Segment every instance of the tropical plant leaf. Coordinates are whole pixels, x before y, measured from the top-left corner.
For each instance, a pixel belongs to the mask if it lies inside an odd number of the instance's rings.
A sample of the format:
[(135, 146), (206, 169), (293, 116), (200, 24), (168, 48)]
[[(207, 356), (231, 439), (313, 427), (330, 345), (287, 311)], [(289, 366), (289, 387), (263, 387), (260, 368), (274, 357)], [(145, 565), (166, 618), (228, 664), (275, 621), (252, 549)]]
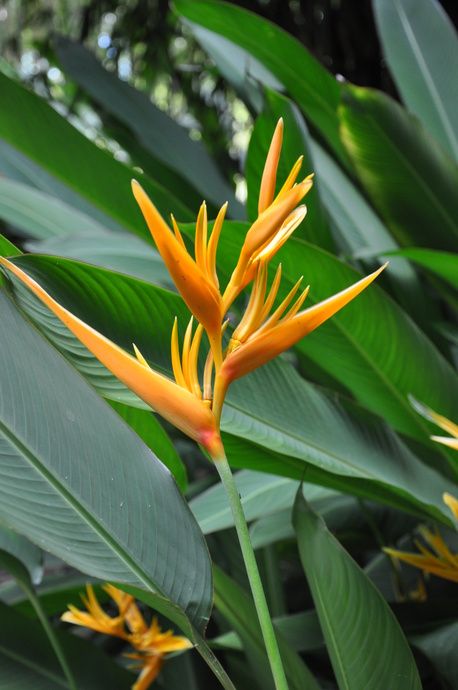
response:
[[(341, 532), (355, 526), (360, 530), (365, 521), (357, 500), (351, 496), (345, 495), (320, 487), (323, 494), (310, 500), (305, 490), (304, 496), (315, 512), (325, 519), (331, 530)], [(293, 539), (295, 535), (292, 520), (292, 505), (287, 509), (261, 518), (252, 524), (250, 534), (253, 548), (258, 549), (286, 539)]]
[(21, 255), (21, 251), (11, 242), (7, 238), (0, 234), (0, 252), (1, 256), (12, 257)]
[(404, 102), (410, 111), (418, 116), (427, 130), (431, 133), (454, 158), (458, 161), (458, 121), (456, 105), (458, 98), (458, 84), (455, 76), (458, 72), (458, 38), (453, 25), (439, 2), (435, 0), (374, 0), (373, 5), (376, 22), (384, 53), (392, 75)]
[(115, 410), (153, 452), (163, 462), (173, 475), (182, 492), (185, 491), (187, 484), (187, 477), (185, 465), (178, 454), (170, 438), (159, 422), (151, 411), (132, 407), (111, 400), (110, 404)]
[(43, 241), (29, 241), (25, 243), (27, 250), (36, 253), (71, 258), (132, 276), (165, 287), (174, 289), (173, 283), (160, 255), (153, 246), (140, 238), (124, 232), (117, 233), (107, 233), (97, 236), (82, 234), (73, 234), (69, 236), (51, 238)]
[[(0, 628), (0, 687), (5, 690), (71, 690), (70, 686), (63, 676), (50, 646), (43, 634), (39, 623), (32, 620), (0, 602), (0, 613), (2, 624)], [(108, 687), (112, 690), (128, 690), (136, 677), (115, 663), (97, 647), (72, 635), (56, 632), (59, 642), (68, 658), (77, 683), (77, 687), (86, 690), (98, 690), (102, 687)]]
[(278, 91), (283, 89), (282, 83), (255, 57), (238, 45), (226, 39), (216, 32), (210, 31), (195, 23), (187, 22), (188, 27), (197, 41), (214, 62), (219, 72), (223, 77), (236, 91), (245, 103), (249, 104), (257, 113), (261, 110), (263, 101), (262, 90), (262, 84)]
[[(386, 260), (385, 252), (398, 250), (399, 246), (352, 180), (323, 148), (317, 142), (312, 140), (310, 145), (318, 184), (323, 205), (329, 217), (335, 240), (344, 255), (361, 259), (364, 266), (369, 270), (373, 270), (375, 266), (373, 260), (374, 256)], [(428, 294), (424, 292), (420, 279), (409, 262), (401, 257), (392, 257), (386, 279), (391, 285), (397, 300), (418, 323), (427, 325), (438, 318), (437, 309)], [(420, 305), (418, 295), (420, 291), (424, 294)], [(367, 262), (365, 252), (371, 255)]]
[(295, 506), (294, 519), (301, 559), (314, 601), (340, 690), (378, 690), (383, 687), (392, 690), (421, 690), (421, 684), (412, 654), (396, 619), (381, 595), (360, 568), (327, 529), (323, 520), (311, 511), (299, 491)]
[[(141, 236), (150, 236), (131, 192), (130, 185), (134, 173), (130, 168), (114, 159), (91, 142), (48, 104), (36, 95), (0, 73), (0, 90), (2, 94), (2, 107), (0, 113), (0, 138), (82, 195), (87, 200), (100, 208), (127, 229)], [(158, 184), (142, 176), (142, 183), (162, 213), (168, 214), (172, 208), (178, 218), (191, 220), (191, 214), (181, 202)], [(28, 115), (33, 112), (34, 127), (30, 128), (30, 121)]]
[[(222, 420), (231, 461), (235, 466), (261, 470), (302, 479), (306, 470), (306, 480), (379, 500), (388, 501), (421, 515), (430, 515), (449, 523), (450, 516), (442, 501), (442, 492), (456, 490), (449, 482), (427, 467), (384, 425), (372, 419), (361, 421), (301, 378), (292, 367), (284, 362), (273, 362), (235, 384), (230, 391)], [(170, 374), (169, 333), (175, 314), (182, 325), (187, 324), (188, 312), (177, 295), (129, 277), (63, 259), (29, 256), (15, 260), (68, 308), (125, 349), (132, 350), (133, 341), (157, 370)], [(107, 397), (129, 404), (137, 402), (126, 393), (126, 389), (109, 374), (46, 308), (23, 287), (16, 293), (23, 306), (44, 332), (85, 376)], [(439, 455), (434, 456), (435, 445), (431, 444), (432, 462), (438, 461)], [(274, 397), (265, 394), (272, 390), (279, 393)]]
[(397, 240), (404, 246), (417, 245), (452, 251), (458, 249), (458, 198), (456, 194), (458, 183), (458, 167), (426, 133), (415, 119), (390, 97), (380, 92), (368, 88), (346, 86), (342, 104), (339, 109), (342, 140), (353, 162), (361, 182), (374, 205)]
[(102, 235), (106, 240), (108, 234), (106, 229), (96, 220), (61, 200), (25, 184), (14, 180), (0, 178), (0, 218), (6, 221), (27, 236), (37, 239), (45, 239), (80, 232), (96, 237)]
[(458, 622), (454, 622), (446, 626), (422, 635), (415, 636), (411, 638), (411, 642), (414, 647), (420, 650), (426, 656), (433, 666), (439, 679), (443, 679), (451, 690), (457, 690), (458, 686), (458, 660), (456, 652), (458, 641)]
[[(181, 188), (184, 182), (198, 191), (200, 196), (219, 206), (229, 199), (232, 211), (242, 212), (242, 208), (235, 198), (232, 190), (202, 143), (191, 140), (186, 130), (153, 104), (146, 94), (134, 88), (103, 68), (97, 59), (87, 48), (60, 35), (55, 40), (56, 52), (65, 72), (81, 86), (102, 109), (113, 115), (134, 132), (141, 146), (168, 168), (173, 170), (181, 180)], [(170, 184), (166, 188), (181, 189), (175, 180), (174, 185)], [(186, 194), (181, 194), (180, 198), (186, 198)], [(164, 184), (163, 180), (156, 180)]]
[(1, 293), (2, 330), (1, 335), (1, 450), (0, 459), (1, 487), (0, 516), (5, 523), (80, 570), (104, 580), (119, 581), (145, 588), (155, 600), (155, 606), (178, 624), (203, 630), (208, 619), (211, 605), (211, 575), (208, 555), (202, 535), (169, 473), (153, 454), (48, 343), (20, 315), (3, 289)]
[[(408, 259), (438, 276), (450, 284), (453, 288), (458, 289), (458, 255), (453, 253), (413, 247), (393, 252), (396, 256), (400, 255)], [(390, 251), (388, 255), (393, 254)]]
[[(214, 571), (215, 595), (215, 606), (237, 633), (242, 641), (249, 663), (253, 665), (258, 679), (262, 688), (273, 688), (273, 682), (271, 677), (261, 632), (257, 618), (254, 604), (249, 596), (241, 587), (219, 568), (215, 566)], [(276, 634), (280, 652), (283, 661), (285, 672), (290, 690), (318, 690), (319, 686), (301, 658), (289, 645), (277, 629)]]
[(56, 198), (81, 212), (86, 216), (93, 219), (105, 228), (116, 231), (123, 231), (123, 226), (107, 213), (103, 212), (99, 207), (82, 196), (74, 189), (60, 179), (14, 147), (10, 145), (0, 137), (0, 172), (5, 178), (16, 181), (43, 192), (51, 197)]
[(27, 569), (32, 583), (36, 585), (40, 583), (43, 575), (43, 562), (42, 551), (34, 544), (21, 535), (11, 530), (4, 526), (0, 525), (0, 550), (9, 553), (21, 562)]
[[(342, 161), (347, 159), (338, 135), (337, 109), (340, 95), (339, 83), (315, 59), (300, 42), (277, 26), (251, 12), (228, 3), (209, 0), (176, 0), (174, 4), (179, 14), (192, 22), (221, 35), (247, 51), (262, 63), (285, 87), (307, 117), (327, 140)], [(288, 59), (283, 59), (286, 54)]]

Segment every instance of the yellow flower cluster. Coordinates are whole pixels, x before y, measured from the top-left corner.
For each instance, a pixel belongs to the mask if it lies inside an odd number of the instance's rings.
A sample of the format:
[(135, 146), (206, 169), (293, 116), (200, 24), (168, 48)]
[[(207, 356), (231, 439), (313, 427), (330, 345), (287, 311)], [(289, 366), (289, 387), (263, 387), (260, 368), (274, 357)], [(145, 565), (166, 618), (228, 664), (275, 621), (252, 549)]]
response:
[(191, 644), (185, 637), (177, 636), (170, 630), (163, 632), (155, 616), (149, 625), (145, 620), (133, 597), (111, 585), (107, 583), (103, 588), (115, 603), (118, 609), (118, 615), (112, 617), (103, 610), (98, 601), (91, 585), (86, 586), (86, 596), (82, 596), (86, 610), (80, 610), (73, 605), (69, 605), (69, 610), (62, 615), (63, 621), (88, 628), (97, 632), (120, 638), (130, 644), (135, 651), (125, 655), (134, 661), (134, 667), (140, 669), (139, 676), (131, 690), (147, 690), (158, 675), (164, 663), (164, 659), (167, 654), (190, 648)]

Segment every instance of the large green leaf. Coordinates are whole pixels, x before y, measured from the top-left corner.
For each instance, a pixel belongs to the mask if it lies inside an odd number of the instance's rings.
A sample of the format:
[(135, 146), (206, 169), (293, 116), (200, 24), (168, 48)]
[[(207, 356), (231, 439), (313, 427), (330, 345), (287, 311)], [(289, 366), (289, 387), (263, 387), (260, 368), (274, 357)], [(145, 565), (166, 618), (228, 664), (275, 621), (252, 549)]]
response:
[[(265, 89), (265, 108), (255, 123), (248, 150), (245, 167), (248, 191), (247, 209), (251, 220), (258, 216), (258, 197), (264, 164), (275, 127), (280, 117), (284, 119), (284, 131), (282, 153), (278, 169), (276, 194), (279, 192), (292, 167), (300, 155), (304, 156), (301, 177), (313, 173), (313, 162), (309, 151), (310, 138), (304, 121), (296, 105), (291, 101), (272, 90)], [(294, 233), (326, 249), (331, 249), (333, 244), (320, 201), (319, 186), (316, 182), (304, 201), (307, 206), (307, 216), (305, 221)]]
[(402, 107), (387, 95), (371, 89), (346, 86), (344, 93), (343, 102), (339, 109), (341, 124), (341, 137), (354, 164), (360, 180), (377, 209), (393, 234), (402, 245), (418, 245), (454, 251), (458, 248), (458, 167), (422, 128), (413, 116), (409, 115)]
[[(49, 644), (43, 634), (39, 623), (0, 603), (0, 687), (4, 690), (70, 690), (70, 686), (63, 676)], [(133, 675), (115, 663), (96, 646), (74, 636), (58, 632), (57, 636), (74, 672), (78, 690), (100, 690), (103, 686), (113, 690), (128, 690), (135, 679)]]
[[(274, 687), (269, 668), (260, 627), (257, 618), (254, 604), (249, 596), (241, 587), (219, 568), (214, 567), (215, 595), (215, 606), (241, 638), (248, 660), (253, 666), (261, 687), (269, 690)], [(290, 690), (318, 690), (319, 686), (300, 657), (284, 639), (281, 633), (277, 630), (276, 635), (288, 683)]]
[(185, 491), (187, 483), (186, 469), (184, 464), (174, 447), (172, 442), (156, 417), (149, 411), (111, 401), (111, 405), (116, 411), (144, 442), (161, 460), (171, 472), (181, 490)]
[[(341, 533), (351, 529), (361, 529), (365, 522), (359, 503), (354, 497), (342, 494), (320, 487), (323, 494), (309, 501), (311, 508), (325, 519), (331, 530)], [(264, 547), (286, 539), (292, 539), (294, 535), (292, 519), (292, 506), (275, 514), (264, 516), (252, 524), (250, 531), (251, 541), (255, 549)], [(304, 497), (308, 500), (307, 491), (304, 491)]]
[(175, 6), (180, 14), (191, 21), (223, 36), (246, 50), (256, 58), (282, 82), (288, 91), (314, 125), (328, 141), (341, 159), (346, 160), (338, 134), (337, 110), (340, 92), (338, 83), (315, 59), (299, 41), (277, 26), (253, 13), (225, 2), (216, 2), (212, 0), (175, 0)]
[(309, 509), (301, 493), (297, 495), (294, 517), (301, 559), (320, 621), (340, 690), (378, 690), (383, 687), (392, 690), (421, 690), (421, 684), (412, 654), (396, 619), (381, 595), (360, 568), (327, 529), (324, 522)]
[(458, 38), (453, 25), (437, 0), (372, 0), (376, 21), (384, 52), (392, 75), (404, 102), (410, 111), (417, 115), (429, 132), (458, 160), (458, 114), (456, 106), (458, 99)]
[(458, 647), (458, 622), (454, 622), (444, 627), (425, 634), (416, 636), (411, 639), (412, 645), (422, 651), (435, 668), (437, 676), (447, 682), (447, 688), (454, 690), (458, 690), (458, 657), (456, 652)]
[(20, 561), (27, 569), (32, 583), (37, 584), (41, 581), (43, 573), (43, 564), (42, 551), (34, 544), (21, 535), (0, 524), (0, 550), (9, 553)]
[(106, 229), (96, 220), (56, 197), (14, 180), (0, 178), (0, 218), (12, 225), (29, 237), (37, 239), (43, 239), (75, 233), (86, 233), (90, 236), (109, 236)]
[(88, 217), (98, 222), (101, 226), (114, 231), (120, 231), (124, 228), (110, 215), (102, 210), (84, 197), (77, 191), (36, 162), (13, 146), (10, 145), (0, 137), (0, 172), (4, 178), (16, 181), (43, 192), (78, 210)]
[[(42, 99), (0, 73), (0, 90), (2, 105), (0, 112), (0, 138), (24, 154), (113, 218), (126, 228), (142, 236), (149, 234), (130, 189), (130, 182), (134, 174), (132, 170), (92, 143)], [(142, 177), (142, 183), (162, 213), (167, 214), (172, 210), (178, 218), (191, 219), (191, 213), (174, 195), (146, 177)], [(29, 126), (32, 117), (34, 126)]]
[[(398, 249), (398, 245), (355, 184), (344, 172), (333, 159), (316, 141), (311, 141), (311, 150), (322, 202), (329, 216), (337, 245), (345, 255), (363, 257), (363, 264), (372, 269), (374, 264), (364, 261), (363, 252), (384, 258), (385, 252)], [(421, 324), (437, 318), (436, 311), (428, 294), (423, 293), (423, 298), (420, 305), (418, 298), (419, 291), (424, 289), (415, 271), (409, 263), (400, 257), (393, 257), (390, 261), (390, 267), (387, 278), (392, 285), (398, 302)]]
[[(309, 480), (392, 503), (422, 515), (431, 515), (448, 522), (449, 515), (442, 502), (442, 492), (455, 490), (451, 484), (421, 463), (387, 427), (372, 419), (362, 422), (301, 378), (293, 368), (283, 361), (270, 364), (235, 384), (230, 392), (222, 420), (231, 461), (234, 465), (294, 477)], [(173, 318), (177, 314), (180, 324), (185, 324), (188, 317), (187, 310), (177, 295), (129, 277), (63, 259), (29, 256), (15, 260), (68, 308), (127, 350), (131, 350), (133, 341), (156, 369), (170, 373), (169, 335)], [(16, 293), (21, 304), (45, 333), (104, 396), (130, 404), (138, 404), (137, 400), (103, 368), (49, 311), (24, 288)], [(275, 396), (265, 394), (276, 390)]]
[(226, 39), (222, 35), (208, 30), (197, 24), (188, 22), (188, 26), (199, 44), (212, 59), (221, 75), (236, 91), (244, 102), (250, 105), (258, 113), (262, 107), (262, 85), (278, 90), (282, 90), (283, 86), (267, 68), (251, 54), (236, 44)]
[(202, 632), (208, 619), (211, 605), (211, 576), (209, 559), (203, 537), (168, 471), (142, 442), (94, 392), (87, 384), (19, 313), (3, 288), (1, 295), (1, 391), (0, 516), (4, 522), (78, 569), (105, 580), (118, 581), (144, 588), (154, 597), (157, 608), (181, 625), (194, 626)]
[(397, 256), (399, 255), (407, 258), (422, 267), (435, 274), (450, 284), (453, 288), (458, 289), (458, 255), (454, 253), (413, 247), (393, 252)]
[[(202, 197), (215, 204), (222, 205), (226, 200), (230, 200), (232, 212), (239, 205), (236, 201), (233, 192), (205, 148), (203, 143), (191, 140), (186, 130), (154, 105), (146, 94), (134, 88), (111, 72), (106, 71), (92, 53), (83, 46), (63, 37), (58, 37), (55, 42), (57, 54), (65, 72), (79, 84), (103, 110), (113, 115), (134, 132), (140, 144), (163, 164), (174, 171), (193, 188), (197, 189)], [(175, 181), (175, 186), (167, 185), (168, 189), (180, 190)], [(159, 182), (161, 177), (155, 177)]]

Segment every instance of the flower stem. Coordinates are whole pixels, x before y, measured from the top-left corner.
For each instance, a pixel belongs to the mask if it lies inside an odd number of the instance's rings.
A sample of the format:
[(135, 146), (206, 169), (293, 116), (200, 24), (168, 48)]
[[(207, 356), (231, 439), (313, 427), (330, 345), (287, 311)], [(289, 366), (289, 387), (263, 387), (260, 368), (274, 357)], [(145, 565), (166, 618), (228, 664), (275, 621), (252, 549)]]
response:
[(275, 634), (254, 551), (251, 543), (248, 529), (240, 498), (227, 458), (224, 454), (222, 457), (215, 458), (214, 462), (228, 497), (250, 585), (273, 677), (276, 690), (289, 690)]

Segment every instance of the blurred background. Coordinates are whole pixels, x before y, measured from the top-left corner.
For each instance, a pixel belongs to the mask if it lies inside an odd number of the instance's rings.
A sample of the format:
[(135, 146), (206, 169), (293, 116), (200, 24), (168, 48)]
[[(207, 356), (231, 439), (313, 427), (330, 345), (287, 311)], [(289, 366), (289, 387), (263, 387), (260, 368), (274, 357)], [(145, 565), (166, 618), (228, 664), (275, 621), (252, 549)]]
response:
[[(238, 200), (245, 202), (247, 186), (241, 173), (254, 115), (216, 69), (212, 60), (173, 11), (173, 4), (167, 0), (97, 0), (93, 2), (82, 0), (11, 0), (0, 4), (0, 67), (7, 74), (19, 73), (21, 80), (50, 102), (102, 148), (107, 148), (120, 160), (141, 166), (140, 151), (137, 160), (126, 140), (128, 132), (103, 109), (103, 103), (97, 102), (69, 76), (69, 70), (62, 71), (61, 56), (56, 51), (56, 37), (60, 34), (83, 44), (94, 53), (105, 68), (147, 94), (155, 104), (187, 129), (192, 139), (202, 140), (226, 177), (236, 187)], [(323, 66), (343, 80), (380, 89), (397, 98), (396, 88), (385, 63), (376, 29), (371, 0), (246, 0), (232, 3), (250, 10), (280, 26), (304, 44)], [(441, 4), (456, 26), (458, 11), (455, 0), (443, 0)]]

